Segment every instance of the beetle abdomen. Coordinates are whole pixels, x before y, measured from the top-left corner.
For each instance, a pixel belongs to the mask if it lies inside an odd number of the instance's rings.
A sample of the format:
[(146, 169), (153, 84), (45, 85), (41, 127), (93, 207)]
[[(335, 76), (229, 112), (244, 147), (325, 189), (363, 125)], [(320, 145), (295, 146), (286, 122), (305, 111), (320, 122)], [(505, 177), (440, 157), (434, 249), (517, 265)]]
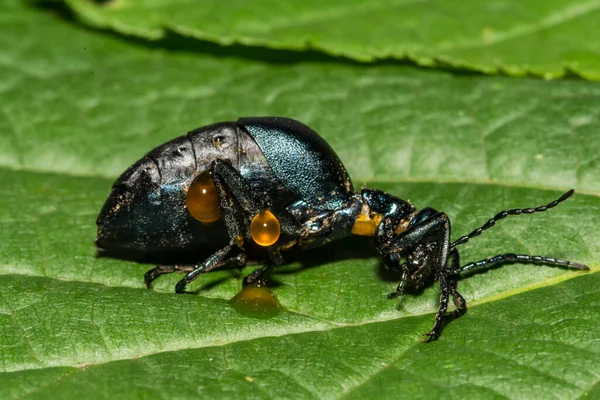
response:
[(197, 129), (184, 136), (178, 137), (154, 149), (124, 172), (116, 181), (106, 202), (97, 220), (98, 228), (97, 246), (103, 250), (122, 249), (137, 250), (145, 252), (195, 250), (204, 246), (209, 250), (218, 248), (227, 237), (222, 220), (209, 224), (202, 224), (189, 216), (186, 207), (186, 192), (195, 176), (209, 169), (213, 161), (217, 158), (227, 160), (237, 166), (238, 162), (237, 148), (238, 142), (235, 123), (221, 123)]
[(260, 118), (243, 118), (235, 122), (225, 122), (199, 128), (157, 147), (129, 168), (117, 179), (97, 220), (98, 228), (97, 246), (104, 250), (118, 249), (136, 250), (144, 252), (216, 249), (228, 242), (223, 220), (208, 223), (198, 221), (190, 216), (186, 207), (186, 193), (195, 177), (211, 168), (212, 161), (219, 159), (228, 161), (252, 187), (255, 195), (265, 199), (275, 214), (295, 202), (304, 202), (314, 209), (335, 210), (346, 204), (353, 193), (352, 184), (344, 166), (331, 148), (318, 134), (299, 122), (285, 118), (264, 117)]

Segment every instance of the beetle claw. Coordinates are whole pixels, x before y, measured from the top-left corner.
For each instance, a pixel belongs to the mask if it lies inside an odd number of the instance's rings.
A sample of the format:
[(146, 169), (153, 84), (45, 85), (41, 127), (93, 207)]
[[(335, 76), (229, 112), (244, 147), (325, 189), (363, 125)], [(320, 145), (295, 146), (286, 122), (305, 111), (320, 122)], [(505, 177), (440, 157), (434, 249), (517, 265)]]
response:
[(176, 284), (175, 291), (178, 294), (190, 293), (185, 290), (187, 283), (186, 279), (182, 279)]
[(430, 343), (433, 341), (438, 340), (436, 339), (440, 336), (436, 332), (432, 330), (432, 331), (428, 333), (422, 334), (423, 337), (425, 337), (427, 338), (423, 341), (426, 343)]

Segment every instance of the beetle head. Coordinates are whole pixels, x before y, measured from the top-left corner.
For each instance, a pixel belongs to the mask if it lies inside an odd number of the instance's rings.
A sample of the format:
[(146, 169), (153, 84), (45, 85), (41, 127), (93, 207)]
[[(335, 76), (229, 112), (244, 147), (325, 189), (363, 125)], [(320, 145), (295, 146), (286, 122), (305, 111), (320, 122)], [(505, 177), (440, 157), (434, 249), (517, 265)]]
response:
[(407, 255), (405, 263), (401, 264), (401, 268), (407, 273), (406, 275), (408, 280), (407, 283), (415, 289), (420, 289), (434, 278), (434, 274), (433, 263), (430, 257), (426, 255), (432, 250), (427, 248), (428, 245), (419, 244)]

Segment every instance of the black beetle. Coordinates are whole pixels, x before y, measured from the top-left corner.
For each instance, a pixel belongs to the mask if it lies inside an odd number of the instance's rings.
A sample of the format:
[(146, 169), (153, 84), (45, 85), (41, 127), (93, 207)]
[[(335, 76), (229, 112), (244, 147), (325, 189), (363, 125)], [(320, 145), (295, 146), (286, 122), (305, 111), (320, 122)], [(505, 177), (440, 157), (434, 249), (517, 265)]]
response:
[[(145, 273), (145, 282), (148, 287), (157, 276), (176, 271), (188, 273), (176, 286), (176, 293), (184, 293), (186, 285), (202, 274), (225, 266), (245, 266), (248, 248), (265, 248), (269, 261), (244, 279), (244, 284), (264, 285), (275, 266), (283, 263), (282, 250), (316, 247), (353, 234), (373, 237), (375, 246), (386, 267), (399, 271), (402, 279), (390, 299), (402, 295), (407, 284), (417, 289), (433, 278), (438, 281), (441, 292), (435, 323), (428, 335), (428, 341), (438, 338), (445, 321), (466, 313), (466, 302), (457, 290), (459, 276), (464, 272), (503, 263), (534, 263), (588, 269), (585, 265), (541, 256), (504, 254), (460, 266), (458, 247), (507, 216), (547, 211), (572, 195), (573, 189), (546, 205), (540, 207), (502, 211), (479, 228), (453, 242), (449, 239), (451, 230), (448, 216), (429, 207), (418, 212), (409, 202), (379, 190), (364, 188), (357, 194), (345, 168), (330, 146), (314, 131), (295, 120), (276, 117), (256, 117), (215, 124), (194, 130), (154, 149), (124, 172), (116, 181), (106, 202), (97, 219), (98, 233), (96, 244), (101, 252), (111, 250), (144, 252), (215, 251), (202, 264), (159, 266)], [(457, 308), (454, 312), (446, 313), (450, 296)]]

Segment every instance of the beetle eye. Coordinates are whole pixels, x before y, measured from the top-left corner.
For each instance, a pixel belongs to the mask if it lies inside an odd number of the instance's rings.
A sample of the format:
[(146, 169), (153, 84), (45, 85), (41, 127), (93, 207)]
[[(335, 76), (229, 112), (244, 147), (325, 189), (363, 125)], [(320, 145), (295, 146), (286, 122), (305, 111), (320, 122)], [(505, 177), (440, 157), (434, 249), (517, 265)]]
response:
[(280, 235), (280, 224), (276, 217), (268, 210), (265, 210), (258, 213), (252, 220), (250, 228), (250, 233), (254, 241), (261, 246), (269, 246), (275, 243), (278, 239)]
[(213, 222), (221, 218), (221, 211), (219, 199), (215, 185), (213, 180), (211, 171), (205, 171), (194, 179), (187, 192), (186, 202), (186, 206), (191, 216), (201, 222), (206, 223)]

